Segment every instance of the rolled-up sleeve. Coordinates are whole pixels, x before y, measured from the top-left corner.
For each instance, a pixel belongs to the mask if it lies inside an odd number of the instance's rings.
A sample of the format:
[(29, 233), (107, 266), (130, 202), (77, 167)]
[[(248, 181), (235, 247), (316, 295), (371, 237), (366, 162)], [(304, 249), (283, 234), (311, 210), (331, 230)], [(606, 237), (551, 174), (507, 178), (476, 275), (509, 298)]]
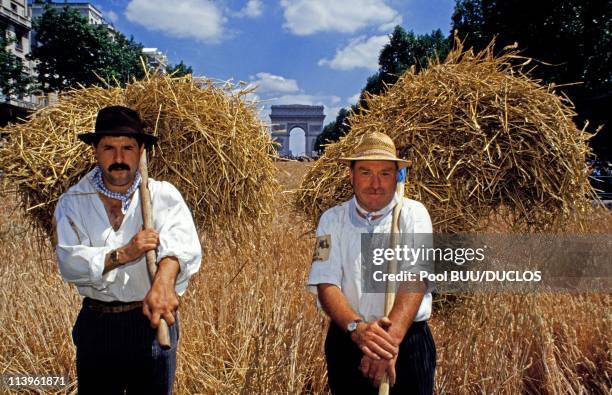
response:
[(333, 215), (328, 211), (321, 216), (316, 232), (316, 239), (312, 263), (307, 284), (308, 290), (314, 294), (317, 294), (317, 284), (330, 284), (335, 285), (341, 288), (342, 274), (341, 245), (340, 247), (339, 233), (336, 228), (338, 224)]
[(58, 260), (60, 273), (64, 280), (79, 286), (90, 286), (99, 290), (104, 290), (116, 278), (116, 270), (111, 271), (103, 275), (106, 256), (113, 248), (108, 246), (98, 247), (91, 246), (90, 240), (80, 219), (70, 207), (70, 198), (61, 198), (58, 203), (54, 215), (54, 219), (56, 226), (55, 230), (57, 239), (55, 248)]
[(154, 226), (160, 236), (160, 243), (157, 256), (158, 262), (166, 257), (175, 257), (179, 260), (180, 271), (176, 281), (177, 290), (184, 290), (190, 277), (198, 271), (201, 263), (202, 250), (191, 212), (177, 189), (172, 185), (166, 182), (161, 182), (160, 189), (153, 196), (153, 209), (155, 213)]

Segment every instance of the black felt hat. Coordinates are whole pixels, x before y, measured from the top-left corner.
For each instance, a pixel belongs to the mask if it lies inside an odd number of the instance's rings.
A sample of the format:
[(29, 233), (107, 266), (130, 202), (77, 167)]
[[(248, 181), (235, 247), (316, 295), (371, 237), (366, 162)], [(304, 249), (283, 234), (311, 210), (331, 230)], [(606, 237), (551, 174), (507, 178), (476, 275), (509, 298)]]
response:
[(79, 134), (78, 138), (82, 141), (88, 144), (96, 144), (103, 136), (126, 136), (135, 138), (138, 141), (144, 143), (147, 147), (151, 146), (157, 141), (157, 137), (149, 134), (145, 134), (144, 125), (137, 112), (129, 108), (122, 106), (110, 106), (100, 109), (97, 115), (94, 132)]

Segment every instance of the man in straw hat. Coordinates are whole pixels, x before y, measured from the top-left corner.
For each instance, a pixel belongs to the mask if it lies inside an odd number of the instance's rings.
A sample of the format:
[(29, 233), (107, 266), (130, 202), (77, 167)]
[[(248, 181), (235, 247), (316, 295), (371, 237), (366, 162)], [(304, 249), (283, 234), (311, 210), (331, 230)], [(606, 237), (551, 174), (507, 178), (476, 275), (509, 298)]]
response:
[[(138, 190), (141, 180), (139, 162), (142, 151), (156, 142), (156, 137), (145, 133), (140, 117), (134, 110), (120, 105), (102, 108), (98, 113), (93, 133), (79, 134), (79, 139), (91, 146), (98, 165), (60, 197), (55, 211), (56, 233), (56, 250), (61, 274), (65, 281), (75, 284), (84, 299), (72, 333), (76, 349), (76, 362), (79, 393), (101, 393), (108, 394), (129, 393), (168, 394), (172, 392), (176, 363), (176, 348), (179, 334), (177, 310), (179, 303), (178, 296), (185, 292), (189, 278), (200, 268), (201, 248), (191, 213), (178, 190), (171, 184), (150, 179), (148, 185), (151, 197), (154, 229), (144, 229)], [(156, 329), (162, 317), (170, 327), (171, 348), (162, 349), (156, 339)], [(151, 285), (144, 255), (147, 250), (157, 250), (158, 269)]]
[(308, 288), (318, 296), (318, 302), (331, 319), (325, 345), (329, 385), (332, 393), (377, 394), (382, 379), (387, 373), (393, 394), (432, 394), (436, 356), (435, 345), (427, 323), (431, 311), (432, 297), (425, 284), (417, 281), (409, 291), (398, 293), (388, 318), (384, 316), (385, 294), (369, 292), (362, 285), (365, 275), (362, 259), (361, 234), (391, 233), (392, 209), (401, 201), (399, 217), (400, 234), (431, 234), (432, 228), (430, 217), (425, 207), (419, 202), (398, 196), (396, 192), (396, 173), (409, 163), (397, 157), (394, 143), (387, 135), (374, 132), (365, 134), (350, 157), (341, 158), (339, 162), (350, 165), (349, 176), (354, 193), (353, 198), (322, 213), (316, 232), (317, 242), (308, 281)]

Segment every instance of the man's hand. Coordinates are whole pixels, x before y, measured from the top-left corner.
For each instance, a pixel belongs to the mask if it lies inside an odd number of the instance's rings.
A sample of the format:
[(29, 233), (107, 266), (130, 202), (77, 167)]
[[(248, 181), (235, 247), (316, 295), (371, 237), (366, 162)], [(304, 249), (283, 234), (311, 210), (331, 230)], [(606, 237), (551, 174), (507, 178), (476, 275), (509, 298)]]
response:
[(391, 335), (387, 331), (391, 325), (391, 322), (386, 316), (379, 320), (369, 323), (360, 323), (355, 331), (352, 331), (351, 338), (358, 346), (364, 354), (374, 360), (384, 359), (385, 360), (390, 360), (396, 357), (399, 350), (399, 342), (395, 341)]
[(159, 244), (159, 234), (155, 230), (151, 229), (143, 229), (136, 234), (124, 248), (124, 252), (126, 257), (127, 262), (135, 260), (139, 258), (146, 252), (150, 250), (156, 249)]
[(149, 319), (153, 328), (157, 328), (160, 321), (160, 317), (164, 319), (169, 326), (175, 324), (174, 312), (179, 308), (179, 300), (175, 290), (175, 282), (180, 269), (179, 260), (175, 257), (165, 257), (159, 262), (157, 271), (151, 288), (145, 297), (143, 304), (143, 312)]
[(387, 373), (388, 379), (391, 386), (395, 385), (396, 375), (395, 367), (397, 359), (397, 356), (389, 360), (376, 360), (364, 355), (362, 358), (360, 365), (360, 370), (364, 376), (370, 379), (373, 385), (377, 388), (381, 385), (385, 373)]
[(161, 317), (166, 321), (169, 326), (173, 325), (175, 322), (174, 313), (178, 308), (179, 304), (179, 300), (174, 287), (174, 282), (167, 282), (157, 277), (151, 288), (145, 297), (143, 303), (143, 312), (149, 319), (153, 328), (157, 328)]

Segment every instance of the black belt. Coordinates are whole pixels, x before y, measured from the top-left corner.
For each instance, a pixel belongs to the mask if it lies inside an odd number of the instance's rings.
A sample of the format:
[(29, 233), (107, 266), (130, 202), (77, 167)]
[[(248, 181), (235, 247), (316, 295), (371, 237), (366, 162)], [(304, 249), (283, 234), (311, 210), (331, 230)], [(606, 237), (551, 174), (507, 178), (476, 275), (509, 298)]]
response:
[(106, 302), (97, 300), (87, 297), (85, 297), (83, 301), (83, 306), (95, 311), (105, 313), (120, 313), (130, 311), (138, 308), (142, 308), (143, 305), (143, 301), (125, 302), (118, 301)]

